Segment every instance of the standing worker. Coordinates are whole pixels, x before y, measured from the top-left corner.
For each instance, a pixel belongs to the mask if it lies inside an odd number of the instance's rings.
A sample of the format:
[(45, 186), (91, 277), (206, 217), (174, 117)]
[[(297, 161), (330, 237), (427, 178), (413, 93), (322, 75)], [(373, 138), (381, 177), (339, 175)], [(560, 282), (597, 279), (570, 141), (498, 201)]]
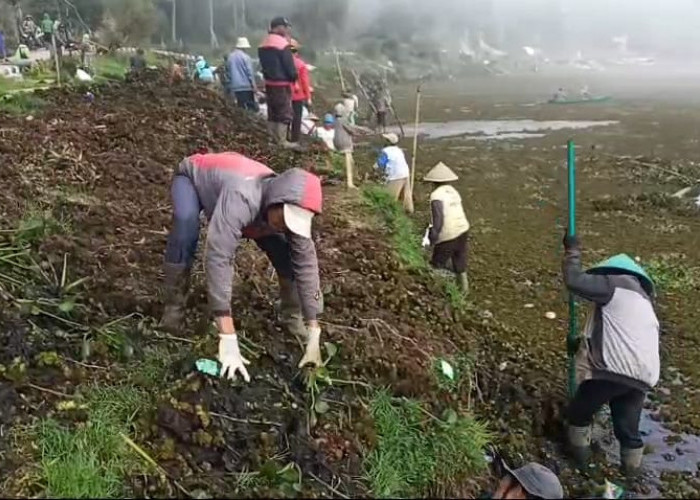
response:
[(258, 53), (264, 79), (268, 110), (268, 125), (270, 131), (280, 144), (286, 147), (291, 146), (287, 139), (287, 132), (293, 116), (292, 105), (292, 87), (298, 76), (290, 46), (291, 32), (291, 24), (285, 17), (275, 17), (270, 24), (270, 31), (258, 49)]
[(293, 115), (290, 138), (292, 142), (298, 142), (300, 138), (302, 121), (304, 111), (304, 107), (311, 105), (311, 88), (310, 73), (306, 63), (301, 57), (298, 52), (300, 46), (297, 40), (292, 39), (290, 45), (298, 77), (296, 81), (292, 86), (292, 103)]
[(431, 182), (435, 188), (430, 196), (431, 212), (431, 224), (427, 236), (423, 242), (424, 246), (434, 245), (431, 261), (432, 266), (437, 269), (445, 269), (453, 271), (457, 278), (457, 283), (464, 295), (468, 294), (469, 288), (467, 270), (469, 234), (470, 225), (466, 216), (459, 193), (450, 183), (458, 180), (458, 176), (448, 167), (444, 163), (440, 162), (424, 176), (424, 181)]
[(256, 103), (255, 96), (257, 92), (257, 86), (255, 80), (255, 74), (251, 57), (248, 55), (247, 50), (251, 48), (249, 41), (246, 37), (238, 37), (235, 49), (228, 57), (227, 62), (229, 76), (230, 80), (229, 85), (229, 94), (231, 98), (235, 97), (238, 107), (251, 111), (256, 112), (258, 108)]
[(595, 413), (606, 403), (610, 406), (614, 433), (620, 444), (621, 469), (628, 475), (635, 475), (641, 468), (644, 446), (639, 429), (640, 418), (646, 394), (658, 383), (660, 372), (659, 341), (659, 323), (653, 306), (654, 284), (646, 271), (625, 253), (614, 256), (584, 272), (581, 265), (581, 249), (576, 236), (566, 236), (564, 240), (565, 254), (563, 265), (564, 282), (570, 292), (593, 303), (593, 307), (585, 326), (576, 359), (578, 389), (567, 410), (569, 446), (574, 457), (583, 467), (591, 455), (591, 426)]
[(319, 178), (299, 168), (290, 169), (279, 175), (264, 165), (237, 153), (227, 152), (218, 154), (195, 154), (183, 160), (176, 169), (171, 189), (173, 205), (173, 225), (168, 238), (165, 257), (166, 306), (161, 324), (165, 329), (176, 331), (181, 328), (190, 273), (198, 243), (200, 211), (204, 211), (209, 223), (206, 242), (205, 260), (209, 305), (219, 332), (219, 360), (222, 364), (221, 374), (233, 379), (238, 371), (247, 382), (250, 378), (244, 365), (248, 363), (240, 354), (231, 307), (232, 282), (234, 277), (233, 260), (242, 237), (252, 239), (267, 254), (276, 270), (280, 286), (281, 310), (287, 329), (305, 343), (306, 349), (299, 366), (309, 363), (319, 366), (321, 362), (319, 343), (321, 330), (316, 316), (323, 310), (315, 245), (311, 237), (312, 218), (321, 211), (322, 195)]
[(353, 136), (370, 132), (362, 127), (354, 126), (349, 123), (343, 103), (337, 103), (334, 109), (335, 119), (333, 140), (336, 151), (344, 155), (346, 171), (346, 182), (348, 188), (355, 188), (354, 181), (354, 160), (353, 156), (354, 146)]
[(348, 120), (350, 124), (355, 125), (356, 123), (356, 119), (359, 108), (359, 100), (357, 96), (350, 91), (345, 91), (342, 93), (343, 99), (343, 104), (348, 114)]
[(387, 189), (394, 199), (401, 202), (406, 212), (413, 213), (414, 210), (409, 176), (410, 172), (403, 150), (397, 146), (400, 137), (393, 133), (389, 133), (382, 136), (387, 144), (381, 151), (375, 164), (375, 168), (381, 171), (384, 175), (386, 181)]
[(43, 40), (46, 48), (52, 48), (52, 37), (54, 30), (54, 24), (50, 17), (48, 13), (45, 13), (41, 22), (41, 28), (43, 35)]

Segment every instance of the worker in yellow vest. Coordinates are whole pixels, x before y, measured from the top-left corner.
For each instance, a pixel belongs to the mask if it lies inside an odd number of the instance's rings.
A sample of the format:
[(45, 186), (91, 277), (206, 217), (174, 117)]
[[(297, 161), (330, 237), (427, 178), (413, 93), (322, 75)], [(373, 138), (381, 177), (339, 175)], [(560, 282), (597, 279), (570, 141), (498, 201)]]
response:
[(456, 181), (459, 177), (448, 167), (444, 163), (440, 162), (424, 176), (424, 181), (432, 183), (435, 188), (430, 195), (431, 213), (431, 224), (426, 232), (423, 242), (424, 247), (433, 246), (431, 265), (435, 268), (453, 271), (457, 278), (457, 282), (464, 294), (468, 294), (469, 287), (467, 272), (468, 244), (468, 234), (470, 226), (463, 207), (461, 197), (457, 190), (449, 183)]

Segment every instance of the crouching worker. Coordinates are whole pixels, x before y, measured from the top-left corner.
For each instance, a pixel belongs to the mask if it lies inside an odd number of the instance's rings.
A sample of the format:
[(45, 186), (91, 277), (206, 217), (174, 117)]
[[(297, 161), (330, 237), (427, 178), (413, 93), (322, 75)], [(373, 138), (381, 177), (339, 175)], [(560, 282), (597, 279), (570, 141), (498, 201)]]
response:
[(409, 175), (410, 171), (403, 150), (397, 146), (399, 138), (395, 133), (390, 133), (381, 135), (386, 142), (386, 146), (381, 151), (374, 167), (384, 174), (387, 189), (394, 199), (401, 202), (404, 208), (407, 213), (413, 213), (414, 209)]
[(166, 304), (161, 326), (172, 331), (181, 328), (190, 272), (198, 243), (200, 211), (204, 212), (208, 220), (205, 259), (209, 306), (219, 332), (219, 360), (222, 364), (221, 375), (234, 378), (237, 371), (248, 382), (249, 378), (245, 365), (249, 363), (241, 356), (231, 309), (232, 282), (234, 274), (233, 259), (242, 237), (252, 239), (267, 254), (277, 273), (280, 286), (281, 310), (285, 326), (306, 344), (305, 354), (298, 365), (321, 364), (319, 345), (321, 331), (316, 317), (322, 310), (317, 258), (311, 230), (313, 216), (321, 212), (322, 194), (319, 178), (301, 169), (294, 168), (278, 175), (264, 165), (237, 153), (227, 152), (216, 154), (196, 154), (184, 159), (176, 169), (171, 189), (174, 215), (165, 255), (165, 276)]
[(567, 237), (563, 240), (566, 251), (563, 266), (564, 281), (569, 291), (591, 302), (593, 306), (585, 326), (576, 357), (578, 389), (567, 410), (569, 447), (579, 465), (585, 465), (590, 456), (591, 426), (595, 414), (606, 402), (610, 407), (615, 435), (620, 444), (621, 467), (624, 473), (632, 476), (640, 470), (644, 448), (639, 429), (640, 418), (646, 393), (658, 382), (660, 369), (659, 346), (659, 325), (652, 303), (654, 284), (643, 268), (625, 254), (617, 255), (583, 272), (581, 266), (581, 250), (576, 237)]
[(504, 473), (495, 492), (491, 495), (485, 494), (478, 498), (485, 499), (546, 499), (560, 499), (564, 498), (562, 486), (557, 476), (550, 469), (536, 462), (532, 462), (517, 469), (511, 469), (503, 462)]
[(439, 269), (446, 269), (454, 272), (457, 278), (457, 282), (464, 295), (468, 294), (469, 288), (467, 272), (468, 244), (468, 232), (470, 228), (462, 203), (461, 197), (456, 189), (448, 183), (458, 180), (458, 176), (448, 167), (444, 163), (440, 162), (424, 176), (424, 181), (432, 183), (435, 188), (430, 196), (431, 212), (431, 224), (424, 246), (432, 245), (434, 247), (431, 262), (432, 267)]

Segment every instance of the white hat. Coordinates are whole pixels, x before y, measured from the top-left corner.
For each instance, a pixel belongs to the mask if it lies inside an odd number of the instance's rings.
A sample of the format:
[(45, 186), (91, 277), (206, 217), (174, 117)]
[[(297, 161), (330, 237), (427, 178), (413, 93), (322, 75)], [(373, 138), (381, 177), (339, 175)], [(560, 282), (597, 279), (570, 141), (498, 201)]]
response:
[(251, 48), (251, 46), (247, 37), (238, 37), (237, 40), (235, 48), (242, 49), (247, 49)]
[(440, 162), (432, 168), (426, 175), (424, 178), (424, 181), (433, 182), (450, 182), (455, 181), (459, 178), (453, 171), (442, 162)]
[(334, 107), (334, 113), (336, 117), (344, 117), (346, 113), (346, 109), (344, 105), (341, 103), (337, 103)]
[(399, 141), (399, 137), (394, 133), (385, 133), (387, 134), (382, 134), (382, 137), (388, 141), (390, 143), (394, 145), (398, 143)]
[(292, 233), (305, 238), (310, 238), (311, 236), (312, 219), (315, 214), (311, 211), (293, 204), (283, 204), (283, 213), (285, 225)]

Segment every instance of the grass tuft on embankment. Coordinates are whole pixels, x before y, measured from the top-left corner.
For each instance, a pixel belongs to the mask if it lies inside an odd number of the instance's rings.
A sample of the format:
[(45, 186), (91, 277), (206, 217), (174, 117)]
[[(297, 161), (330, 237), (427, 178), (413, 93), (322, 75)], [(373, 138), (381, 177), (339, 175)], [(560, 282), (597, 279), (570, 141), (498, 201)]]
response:
[(40, 451), (40, 473), (47, 498), (121, 498), (125, 492), (124, 477), (139, 466), (138, 460), (120, 435), (129, 433), (131, 424), (139, 410), (145, 406), (147, 397), (144, 392), (133, 387), (120, 386), (89, 389), (86, 398), (88, 421), (70, 427), (52, 418), (43, 419), (33, 431)]
[(392, 239), (397, 255), (404, 264), (412, 269), (426, 269), (427, 265), (417, 235), (414, 223), (405, 213), (401, 205), (384, 189), (375, 185), (363, 187), (362, 192), (364, 198), (370, 206), (374, 210), (380, 215), (392, 234)]
[[(379, 215), (391, 234), (394, 249), (401, 262), (410, 269), (420, 271), (428, 271), (429, 267), (420, 244), (421, 236), (417, 230), (414, 222), (405, 212), (402, 206), (382, 187), (375, 185), (369, 185), (362, 188), (362, 194), (365, 201), (372, 210)], [(454, 310), (460, 310), (468, 306), (466, 299), (459, 287), (454, 280), (436, 275), (435, 279), (443, 283), (445, 294), (447, 299)]]
[(392, 397), (387, 391), (379, 391), (370, 403), (370, 412), (375, 422), (378, 438), (377, 447), (366, 457), (366, 466), (370, 484), (374, 495), (385, 498), (429, 496), (438, 492), (454, 491), (464, 479), (472, 478), (486, 467), (484, 449), (492, 437), (485, 425), (468, 415), (458, 416), (455, 411), (448, 410), (443, 420), (429, 414), (418, 401)]

